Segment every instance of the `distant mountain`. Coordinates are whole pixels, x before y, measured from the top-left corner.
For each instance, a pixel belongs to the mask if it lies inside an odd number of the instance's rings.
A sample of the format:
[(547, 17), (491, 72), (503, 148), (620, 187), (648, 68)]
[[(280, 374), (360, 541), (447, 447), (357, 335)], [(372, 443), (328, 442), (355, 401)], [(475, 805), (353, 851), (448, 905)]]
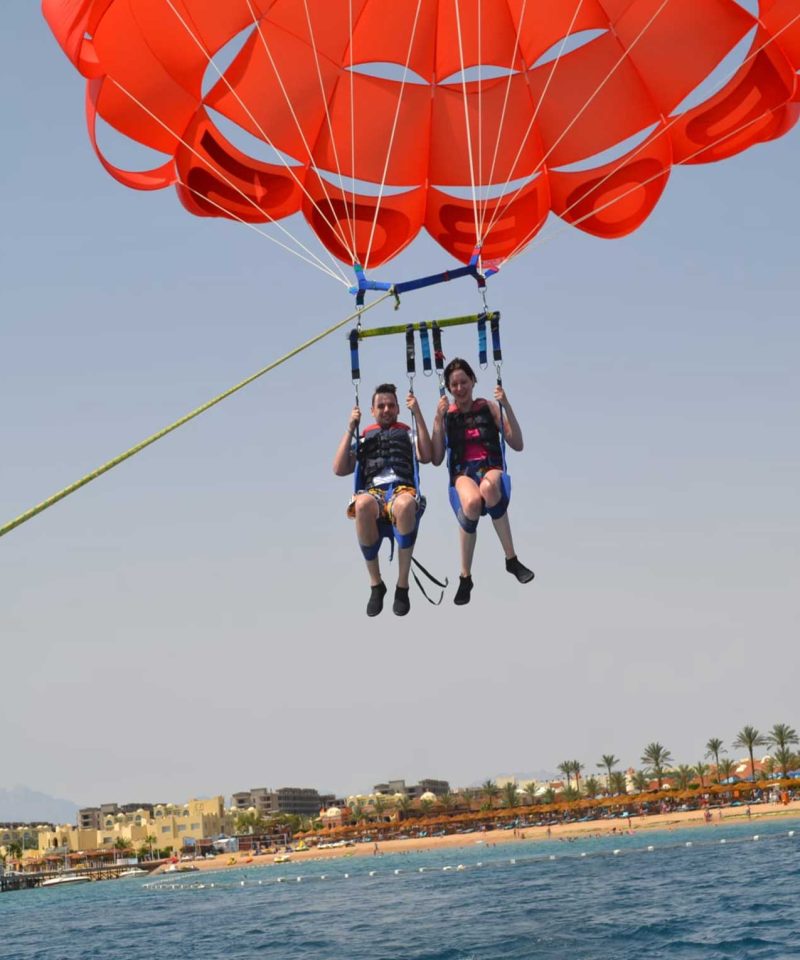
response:
[(20, 785), (9, 788), (0, 788), (0, 822), (27, 822), (31, 823), (50, 822), (58, 824), (75, 823), (79, 806), (74, 802), (45, 794)]

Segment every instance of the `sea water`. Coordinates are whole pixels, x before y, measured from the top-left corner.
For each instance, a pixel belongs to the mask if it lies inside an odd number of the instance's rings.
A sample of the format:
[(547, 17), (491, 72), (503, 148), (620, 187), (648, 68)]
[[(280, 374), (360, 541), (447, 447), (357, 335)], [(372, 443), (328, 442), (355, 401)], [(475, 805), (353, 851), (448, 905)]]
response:
[(782, 820), (675, 830), (649, 831), (573, 840), (525, 841), (488, 845), (476, 834), (464, 836), (470, 846), (413, 852), (380, 856), (351, 857), (218, 871), (13, 892), (0, 895), (0, 957), (5, 960), (252, 960), (529, 960), (640, 960), (644, 958), (789, 960), (800, 957), (800, 821)]

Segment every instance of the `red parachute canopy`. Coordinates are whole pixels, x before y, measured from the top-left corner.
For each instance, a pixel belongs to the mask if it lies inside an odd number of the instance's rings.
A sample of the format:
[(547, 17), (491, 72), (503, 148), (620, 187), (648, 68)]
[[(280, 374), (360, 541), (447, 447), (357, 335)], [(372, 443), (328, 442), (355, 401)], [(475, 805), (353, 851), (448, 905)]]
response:
[[(44, 15), (66, 54), (86, 79), (89, 134), (102, 163), (117, 180), (141, 190), (175, 185), (183, 206), (197, 216), (225, 216), (251, 223), (277, 220), (301, 211), (322, 242), (340, 260), (378, 265), (399, 253), (423, 228), (455, 257), (465, 262), (480, 239), (484, 259), (505, 259), (531, 240), (550, 210), (589, 233), (608, 238), (623, 236), (642, 224), (662, 194), (672, 165), (720, 160), (786, 132), (799, 118), (800, 0), (760, 0), (758, 20), (734, 0), (239, 0), (43, 0)], [(123, 171), (102, 155), (94, 133), (98, 115), (120, 133), (169, 157), (160, 167), (144, 172)], [(717, 92), (698, 106), (678, 113), (681, 104), (751, 32), (750, 52)], [(249, 156), (220, 131), (219, 116), (279, 151), (273, 164)], [(639, 134), (637, 145), (611, 162), (575, 167)], [(242, 45), (231, 63), (215, 72), (215, 58), (236, 37)]]

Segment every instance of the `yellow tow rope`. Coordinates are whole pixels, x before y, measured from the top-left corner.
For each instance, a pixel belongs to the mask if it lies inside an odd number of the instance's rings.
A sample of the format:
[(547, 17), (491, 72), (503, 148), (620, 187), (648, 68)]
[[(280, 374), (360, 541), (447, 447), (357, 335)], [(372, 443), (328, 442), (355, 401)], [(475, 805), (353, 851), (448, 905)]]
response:
[(47, 509), (157, 441), (245, 387), (259, 378), (359, 317), (365, 312), (393, 295), (389, 292), (306, 341), (237, 384), (129, 449), (5, 524), (0, 529), (0, 538)]

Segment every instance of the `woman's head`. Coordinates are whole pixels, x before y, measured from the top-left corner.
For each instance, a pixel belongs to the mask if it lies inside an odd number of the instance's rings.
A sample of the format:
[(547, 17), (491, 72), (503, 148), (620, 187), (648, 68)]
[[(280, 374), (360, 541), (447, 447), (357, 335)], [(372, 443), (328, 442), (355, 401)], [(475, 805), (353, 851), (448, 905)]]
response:
[(474, 371), (468, 362), (461, 358), (455, 358), (446, 365), (443, 375), (446, 387), (452, 394), (454, 386), (470, 387), (474, 385), (477, 381)]

